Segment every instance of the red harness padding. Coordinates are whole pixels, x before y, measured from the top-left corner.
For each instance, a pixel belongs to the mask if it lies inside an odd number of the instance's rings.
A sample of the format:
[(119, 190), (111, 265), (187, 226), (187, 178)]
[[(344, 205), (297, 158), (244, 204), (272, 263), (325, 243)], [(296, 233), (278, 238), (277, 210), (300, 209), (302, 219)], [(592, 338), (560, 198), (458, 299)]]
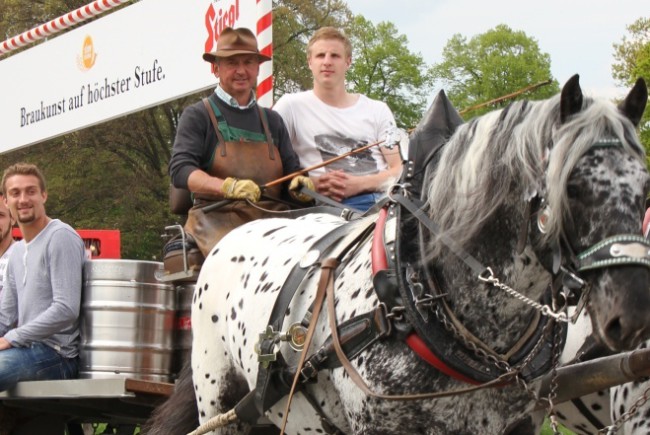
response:
[[(405, 340), (407, 345), (419, 356), (425, 361), (444, 374), (457, 380), (476, 385), (480, 384), (480, 382), (465, 376), (448, 366), (433, 353), (416, 333), (411, 333)], [(378, 271), (387, 269), (388, 266), (384, 242), (384, 231), (388, 213), (387, 206), (380, 210), (373, 236), (371, 251), (372, 269), (373, 277)]]

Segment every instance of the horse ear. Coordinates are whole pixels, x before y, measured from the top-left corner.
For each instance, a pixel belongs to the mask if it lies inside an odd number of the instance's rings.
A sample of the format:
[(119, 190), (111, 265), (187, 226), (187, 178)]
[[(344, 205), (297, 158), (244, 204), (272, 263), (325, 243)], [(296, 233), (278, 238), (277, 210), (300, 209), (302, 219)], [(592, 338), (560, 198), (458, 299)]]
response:
[(560, 111), (561, 123), (565, 122), (569, 116), (579, 112), (582, 108), (583, 96), (581, 88), (579, 84), (579, 75), (576, 74), (567, 81), (562, 90), (561, 95)]
[(623, 102), (618, 105), (619, 110), (637, 127), (643, 115), (646, 105), (648, 97), (648, 92), (646, 84), (643, 78), (639, 78)]

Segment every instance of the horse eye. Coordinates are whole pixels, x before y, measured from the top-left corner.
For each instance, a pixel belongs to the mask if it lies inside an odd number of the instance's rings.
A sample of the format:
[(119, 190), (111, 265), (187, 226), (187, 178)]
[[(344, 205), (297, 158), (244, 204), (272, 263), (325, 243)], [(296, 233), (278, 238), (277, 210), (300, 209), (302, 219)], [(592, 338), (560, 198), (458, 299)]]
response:
[(569, 198), (574, 199), (578, 197), (579, 195), (579, 189), (575, 186), (569, 185), (567, 188), (567, 193)]

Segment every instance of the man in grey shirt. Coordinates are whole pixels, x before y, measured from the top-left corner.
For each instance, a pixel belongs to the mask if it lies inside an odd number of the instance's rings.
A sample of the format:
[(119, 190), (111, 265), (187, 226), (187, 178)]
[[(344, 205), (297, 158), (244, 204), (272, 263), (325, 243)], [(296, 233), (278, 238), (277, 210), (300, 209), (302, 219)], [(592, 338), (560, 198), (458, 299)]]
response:
[(73, 228), (59, 220), (48, 217), (45, 210), (47, 195), (44, 177), (35, 165), (19, 163), (6, 168), (2, 180), (2, 189), (5, 195), (4, 200), (12, 215), (17, 221), (24, 239), (15, 244), (9, 257), (0, 304), (0, 392), (13, 387), (17, 382), (27, 380), (64, 379), (76, 377), (78, 370), (79, 316), (82, 285), (82, 271), (85, 254), (83, 241)]

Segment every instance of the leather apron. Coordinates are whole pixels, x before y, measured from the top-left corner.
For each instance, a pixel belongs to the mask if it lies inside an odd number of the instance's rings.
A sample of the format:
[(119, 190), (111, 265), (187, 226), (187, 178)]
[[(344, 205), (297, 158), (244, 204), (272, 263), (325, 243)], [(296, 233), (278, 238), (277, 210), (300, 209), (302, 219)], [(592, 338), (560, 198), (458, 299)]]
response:
[[(258, 106), (259, 113), (264, 133), (256, 133), (228, 126), (216, 105), (206, 97), (203, 101), (216, 131), (218, 141), (210, 165), (206, 171), (209, 175), (224, 179), (228, 177), (253, 180), (260, 186), (283, 176), (282, 161), (277, 148), (273, 143), (266, 116), (262, 108)], [(192, 235), (204, 256), (231, 230), (250, 221), (270, 216), (273, 212), (289, 209), (285, 204), (270, 200), (261, 200), (253, 206), (244, 200), (225, 201), (220, 197), (195, 195), (195, 204), (189, 211), (185, 230)], [(264, 195), (279, 198), (283, 187), (279, 185), (265, 190)], [(206, 212), (202, 210), (208, 205), (223, 201), (224, 205)]]

